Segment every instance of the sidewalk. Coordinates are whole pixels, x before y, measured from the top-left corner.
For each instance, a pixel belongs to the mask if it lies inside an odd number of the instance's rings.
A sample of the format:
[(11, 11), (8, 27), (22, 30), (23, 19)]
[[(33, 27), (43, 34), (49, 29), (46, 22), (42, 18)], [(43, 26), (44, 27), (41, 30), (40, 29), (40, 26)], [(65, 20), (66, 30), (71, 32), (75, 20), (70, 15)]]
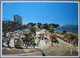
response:
[(28, 48), (22, 49), (10, 48), (12, 49), (8, 48), (3, 48), (2, 51), (3, 56), (5, 54), (18, 54), (23, 53), (36, 52), (37, 50), (35, 49), (41, 49), (39, 48)]

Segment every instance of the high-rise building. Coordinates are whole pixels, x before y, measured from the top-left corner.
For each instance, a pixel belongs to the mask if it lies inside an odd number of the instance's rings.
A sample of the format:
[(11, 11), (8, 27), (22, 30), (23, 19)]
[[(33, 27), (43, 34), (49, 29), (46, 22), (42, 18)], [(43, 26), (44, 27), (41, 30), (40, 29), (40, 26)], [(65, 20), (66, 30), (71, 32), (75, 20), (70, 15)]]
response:
[(14, 15), (14, 22), (18, 22), (18, 23), (22, 24), (22, 17), (18, 15)]

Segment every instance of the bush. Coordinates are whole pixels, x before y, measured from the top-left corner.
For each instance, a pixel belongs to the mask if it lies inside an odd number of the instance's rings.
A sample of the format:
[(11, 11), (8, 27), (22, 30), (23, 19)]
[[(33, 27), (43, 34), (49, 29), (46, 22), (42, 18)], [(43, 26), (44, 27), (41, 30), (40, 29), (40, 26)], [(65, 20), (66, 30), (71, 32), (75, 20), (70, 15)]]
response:
[(78, 39), (78, 33), (74, 33), (68, 32), (64, 35), (70, 35), (70, 38), (73, 42), (74, 39)]
[(29, 41), (34, 42), (34, 37), (30, 36), (29, 37)]
[(72, 34), (70, 34), (70, 36), (71, 40), (77, 39), (76, 38), (76, 36)]
[(24, 27), (24, 29), (28, 29), (28, 27)]
[(21, 39), (23, 40), (23, 42), (27, 41), (27, 38), (25, 37)]
[(30, 37), (30, 41), (33, 42), (34, 42), (34, 37)]
[(30, 32), (29, 34), (25, 34), (25, 36), (26, 37), (22, 38), (23, 42), (27, 41), (34, 42), (34, 38)]
[(2, 28), (2, 31), (5, 32), (9, 29), (6, 28)]
[(30, 27), (30, 31), (33, 32), (37, 31), (36, 30), (36, 28), (34, 27)]
[(54, 29), (50, 29), (49, 32), (53, 33), (54, 31)]
[(65, 34), (66, 32), (66, 30), (65, 30), (61, 33)]

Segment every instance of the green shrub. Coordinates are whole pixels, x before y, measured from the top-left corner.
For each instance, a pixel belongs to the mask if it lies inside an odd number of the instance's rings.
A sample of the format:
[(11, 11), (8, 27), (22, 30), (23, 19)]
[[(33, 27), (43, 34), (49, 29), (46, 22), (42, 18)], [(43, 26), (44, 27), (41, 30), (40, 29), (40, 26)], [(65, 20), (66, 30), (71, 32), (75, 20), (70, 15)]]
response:
[(31, 42), (34, 42), (34, 37), (30, 36), (29, 39)]
[(26, 37), (25, 37), (21, 39), (23, 40), (24, 43), (27, 39)]
[(53, 33), (54, 31), (54, 29), (50, 29), (49, 32)]
[(36, 28), (34, 27), (30, 27), (30, 31), (33, 32), (37, 31), (36, 30)]
[(76, 39), (76, 36), (72, 34), (70, 34), (70, 39), (72, 40)]
[(67, 31), (65, 30), (61, 33), (65, 34)]

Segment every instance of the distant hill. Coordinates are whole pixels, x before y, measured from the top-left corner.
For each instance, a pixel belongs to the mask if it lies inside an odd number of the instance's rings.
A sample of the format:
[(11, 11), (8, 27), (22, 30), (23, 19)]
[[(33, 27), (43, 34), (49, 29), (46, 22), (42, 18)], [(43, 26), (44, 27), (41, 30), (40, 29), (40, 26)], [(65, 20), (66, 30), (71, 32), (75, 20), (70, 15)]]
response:
[(68, 28), (78, 28), (78, 25), (65, 25), (61, 27)]

